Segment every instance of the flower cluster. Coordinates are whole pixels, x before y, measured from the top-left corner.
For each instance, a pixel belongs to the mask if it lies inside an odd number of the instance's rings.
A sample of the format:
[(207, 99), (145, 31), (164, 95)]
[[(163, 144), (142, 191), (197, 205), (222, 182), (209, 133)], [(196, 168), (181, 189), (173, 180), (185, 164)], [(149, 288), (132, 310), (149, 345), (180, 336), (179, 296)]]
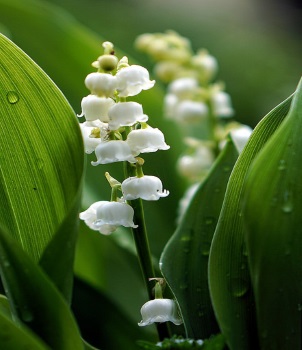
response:
[[(194, 184), (204, 179), (225, 142), (227, 133), (234, 131), (231, 135), (240, 152), (252, 132), (248, 126), (233, 122), (234, 112), (229, 94), (224, 91), (224, 84), (220, 82), (213, 82), (218, 70), (218, 64), (216, 58), (209, 54), (207, 50), (201, 49), (194, 53), (189, 40), (172, 31), (167, 31), (166, 33), (144, 34), (139, 36), (136, 41), (137, 49), (146, 53), (155, 61), (155, 73), (163, 82), (168, 84), (167, 91), (164, 101), (164, 113), (166, 117), (179, 124), (184, 137), (185, 152), (180, 156), (177, 166), (179, 173), (187, 179), (194, 189)], [(188, 194), (193, 192), (189, 189)]]
[[(226, 133), (220, 129), (231, 131), (230, 125), (237, 130), (235, 137), (250, 136), (246, 134), (247, 127), (243, 126), (243, 134), (239, 135), (241, 126), (233, 123), (229, 125), (229, 121), (234, 115), (230, 96), (224, 90), (224, 83), (214, 83), (213, 80), (218, 70), (218, 64), (216, 58), (209, 54), (207, 50), (201, 49), (194, 53), (189, 40), (172, 31), (167, 31), (166, 33), (144, 34), (138, 37), (136, 41), (136, 47), (150, 56), (156, 62), (155, 72), (160, 79), (168, 85), (164, 103), (165, 115), (179, 124), (183, 130), (188, 130), (185, 141), (187, 148), (178, 163), (178, 171), (192, 182), (203, 179), (221, 148)], [(198, 137), (192, 134), (192, 129), (199, 129)], [(189, 141), (186, 140), (189, 135)]]
[[(127, 101), (128, 97), (136, 96), (143, 90), (148, 90), (154, 86), (155, 81), (150, 80), (148, 70), (138, 65), (129, 65), (127, 56), (119, 60), (115, 55), (112, 42), (103, 42), (104, 52), (92, 65), (97, 68), (97, 72), (89, 73), (85, 80), (86, 87), (90, 90), (90, 94), (82, 99), (81, 105), (82, 111), (79, 117), (85, 116), (86, 121), (80, 124), (86, 153), (95, 153), (96, 160), (90, 163), (94, 166), (117, 162), (128, 162), (132, 167), (131, 175), (121, 183), (107, 175), (108, 180), (112, 188), (112, 197), (110, 202), (100, 201), (93, 204), (84, 212), (79, 215), (91, 229), (99, 231), (104, 234), (110, 234), (119, 226), (136, 228), (133, 218), (134, 213), (132, 207), (126, 202), (140, 198), (146, 200), (157, 200), (168, 195), (168, 191), (164, 190), (160, 179), (154, 176), (144, 176), (142, 171), (143, 159), (137, 156), (142, 154), (169, 149), (162, 132), (158, 129), (148, 125), (148, 116), (144, 114), (142, 105), (133, 101)], [(119, 189), (123, 193), (120, 199), (117, 194)]]

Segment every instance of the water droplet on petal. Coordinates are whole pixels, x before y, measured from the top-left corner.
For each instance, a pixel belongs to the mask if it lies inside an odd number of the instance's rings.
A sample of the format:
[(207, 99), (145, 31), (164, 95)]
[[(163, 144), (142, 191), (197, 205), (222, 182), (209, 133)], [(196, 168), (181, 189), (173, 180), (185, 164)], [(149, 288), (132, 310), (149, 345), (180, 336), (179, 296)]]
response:
[(8, 93), (7, 91), (6, 98), (7, 96), (7, 101), (11, 104), (16, 104), (19, 100), (19, 95), (14, 91), (9, 91)]

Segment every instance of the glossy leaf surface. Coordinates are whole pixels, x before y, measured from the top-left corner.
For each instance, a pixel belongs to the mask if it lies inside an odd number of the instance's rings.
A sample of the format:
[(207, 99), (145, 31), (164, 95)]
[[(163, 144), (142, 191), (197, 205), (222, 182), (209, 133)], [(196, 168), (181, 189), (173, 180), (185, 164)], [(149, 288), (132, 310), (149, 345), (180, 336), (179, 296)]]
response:
[(209, 258), (209, 278), (210, 292), (215, 312), (219, 325), (229, 347), (233, 350), (254, 350), (259, 348), (258, 344), (255, 314), (255, 307), (248, 267), (247, 253), (244, 241), (244, 227), (241, 206), (241, 197), (244, 180), (247, 172), (255, 156), (280, 125), (287, 114), (290, 106), (291, 98), (289, 98), (273, 109), (259, 124), (258, 124), (238, 159), (231, 174), (221, 212), (214, 235)]

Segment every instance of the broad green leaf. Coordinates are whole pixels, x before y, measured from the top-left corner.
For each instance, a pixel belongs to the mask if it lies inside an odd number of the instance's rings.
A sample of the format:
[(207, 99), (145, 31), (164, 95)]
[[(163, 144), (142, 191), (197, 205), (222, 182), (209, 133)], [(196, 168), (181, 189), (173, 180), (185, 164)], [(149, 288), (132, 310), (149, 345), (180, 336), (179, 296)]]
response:
[(10, 236), (5, 230), (0, 229), (0, 267), (1, 275), (5, 289), (11, 305), (13, 314), (30, 328), (53, 349), (64, 350), (83, 350), (83, 345), (79, 331), (67, 304), (61, 295), (39, 266), (24, 252), (19, 243)]
[(138, 327), (137, 323), (127, 317), (122, 310), (118, 307), (107, 297), (99, 291), (80, 279), (76, 278), (73, 297), (73, 310), (76, 317), (83, 336), (89, 343), (93, 344), (101, 349), (112, 350), (118, 349), (129, 350), (140, 349), (136, 344), (137, 339), (156, 340), (149, 332), (147, 328)]
[[(70, 210), (78, 191), (81, 182), (83, 169), (83, 148), (81, 135), (74, 112), (60, 91), (44, 72), (22, 51), (4, 36), (0, 36), (1, 60), (0, 65), (1, 89), (0, 112), (5, 121), (2, 125), (0, 132), (1, 155), (0, 160), (0, 221), (21, 244), (33, 259), (37, 261)], [(70, 219), (71, 227), (76, 219), (74, 215)]]
[(226, 146), (220, 155), (207, 178), (199, 187), (192, 200), (189, 207), (178, 228), (169, 241), (163, 252), (160, 262), (161, 271), (177, 300), (180, 307), (188, 338), (204, 339), (220, 332), (215, 317), (211, 303), (208, 285), (208, 261), (210, 248), (212, 239), (222, 204), (227, 183), (232, 169), (238, 156), (238, 152), (232, 141), (228, 140)]
[(246, 226), (246, 242), (252, 281), (256, 304), (258, 330), (261, 349), (300, 349), (302, 345), (302, 318), (301, 311), (302, 289), (302, 237), (301, 233), (302, 219), (302, 181), (301, 172), (302, 156), (301, 152), (302, 146), (301, 132), (302, 128), (302, 80), (301, 80), (291, 105), (290, 111), (282, 124), (256, 157), (248, 172), (244, 195), (244, 222)]
[(276, 130), (287, 115), (291, 101), (291, 96), (272, 110), (256, 127), (235, 165), (229, 180), (221, 212), (214, 235), (210, 252), (209, 263), (209, 284), (211, 297), (219, 325), (229, 347), (233, 350), (253, 350), (258, 349), (257, 329), (256, 328), (254, 299), (251, 287), (246, 248), (244, 242), (244, 226), (240, 202), (243, 185), (246, 174), (254, 158), (266, 142)]

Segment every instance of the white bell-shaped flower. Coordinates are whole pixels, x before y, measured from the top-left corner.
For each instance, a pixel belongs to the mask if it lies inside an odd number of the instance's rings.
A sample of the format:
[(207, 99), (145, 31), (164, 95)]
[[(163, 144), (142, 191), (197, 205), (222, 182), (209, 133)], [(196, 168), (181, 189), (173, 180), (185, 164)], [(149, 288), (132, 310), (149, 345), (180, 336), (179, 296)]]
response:
[(149, 73), (147, 69), (141, 66), (137, 65), (132, 65), (127, 67), (123, 68), (117, 72), (116, 76), (117, 82), (117, 90), (120, 97), (134, 96), (138, 94), (143, 90), (147, 90), (153, 87), (156, 82), (149, 79)]
[(107, 126), (107, 124), (100, 122), (102, 121), (97, 120), (95, 120), (97, 121), (80, 123), (80, 128), (81, 130), (84, 143), (84, 147), (85, 151), (87, 154), (91, 154), (95, 149), (102, 141), (101, 137), (94, 137), (93, 130), (98, 130), (99, 135), (101, 136), (103, 129), (104, 131)]
[(141, 311), (142, 321), (137, 325), (142, 326), (146, 326), (158, 322), (160, 323), (169, 321), (174, 323), (175, 325), (179, 325), (183, 323), (182, 319), (179, 315), (177, 305), (175, 301), (171, 299), (155, 299), (149, 301), (142, 306)]
[(131, 126), (138, 122), (145, 122), (148, 120), (148, 116), (143, 113), (143, 109), (141, 104), (135, 102), (129, 101), (131, 102), (121, 102), (116, 104), (110, 108), (108, 112), (109, 122), (109, 128), (112, 130), (116, 130), (123, 126)]
[(203, 81), (207, 82), (211, 80), (217, 72), (218, 68), (218, 64), (216, 58), (212, 56), (205, 50), (200, 50), (197, 55), (193, 56), (191, 60), (193, 66), (199, 70), (200, 77)]
[(179, 102), (179, 101), (178, 97), (175, 94), (169, 93), (165, 95), (164, 100), (164, 113), (165, 117), (170, 119), (175, 120), (175, 114), (177, 106)]
[(198, 80), (194, 78), (190, 77), (185, 77), (183, 78), (179, 78), (173, 81), (168, 87), (168, 92), (175, 95), (179, 98), (184, 99), (192, 96), (192, 92), (193, 94), (199, 86)]
[(137, 154), (142, 153), (146, 153), (155, 152), (158, 150), (166, 150), (170, 148), (165, 142), (164, 135), (159, 129), (148, 126), (147, 128), (141, 129), (132, 130), (128, 135), (126, 140), (130, 147), (133, 153)]
[(249, 139), (251, 135), (253, 130), (249, 126), (245, 125), (241, 125), (243, 126), (236, 128), (230, 132), (232, 139), (239, 153), (241, 153), (246, 144)]
[(233, 116), (234, 115), (234, 111), (231, 104), (231, 100), (230, 95), (223, 91), (216, 91), (212, 96), (211, 102), (212, 102), (213, 113), (217, 116), (221, 118), (228, 118)]
[(91, 121), (99, 119), (103, 122), (108, 122), (108, 112), (109, 108), (115, 104), (114, 100), (110, 98), (95, 96), (97, 95), (88, 95), (82, 99), (81, 105), (82, 111), (81, 115), (77, 116), (80, 117), (85, 116), (86, 121)]
[(127, 161), (133, 163), (137, 162), (136, 161), (129, 146), (127, 142), (122, 140), (112, 140), (103, 142), (98, 145), (95, 150), (96, 158), (97, 156), (97, 161), (90, 163), (95, 166), (99, 164), (104, 164), (118, 162), (123, 161)]
[(177, 168), (181, 175), (190, 179), (191, 180), (196, 181), (202, 179), (211, 167), (213, 163), (215, 158), (213, 152), (208, 146), (200, 145), (193, 153), (184, 155), (179, 158), (177, 164)]
[(175, 110), (175, 119), (181, 123), (198, 123), (205, 119), (208, 115), (208, 108), (206, 104), (202, 102), (193, 101), (189, 100), (182, 100), (177, 106)]
[(133, 223), (133, 219), (134, 211), (132, 207), (126, 203), (118, 202), (99, 201), (99, 202), (94, 203), (85, 211), (80, 214), (80, 219), (84, 220), (87, 226), (93, 230), (98, 231), (103, 234), (107, 235), (113, 232), (120, 226), (136, 228), (138, 226)]
[(122, 187), (123, 197), (126, 200), (132, 200), (140, 198), (146, 200), (152, 201), (157, 200), (161, 197), (165, 197), (169, 195), (169, 191), (163, 190), (163, 186), (161, 180), (154, 176), (144, 176), (140, 177), (130, 177), (124, 180), (121, 186)]
[(89, 73), (85, 80), (85, 84), (87, 88), (91, 91), (91, 93), (99, 96), (112, 97), (116, 89), (117, 85), (117, 81), (116, 76), (112, 76), (111, 74), (102, 73), (98, 72)]

